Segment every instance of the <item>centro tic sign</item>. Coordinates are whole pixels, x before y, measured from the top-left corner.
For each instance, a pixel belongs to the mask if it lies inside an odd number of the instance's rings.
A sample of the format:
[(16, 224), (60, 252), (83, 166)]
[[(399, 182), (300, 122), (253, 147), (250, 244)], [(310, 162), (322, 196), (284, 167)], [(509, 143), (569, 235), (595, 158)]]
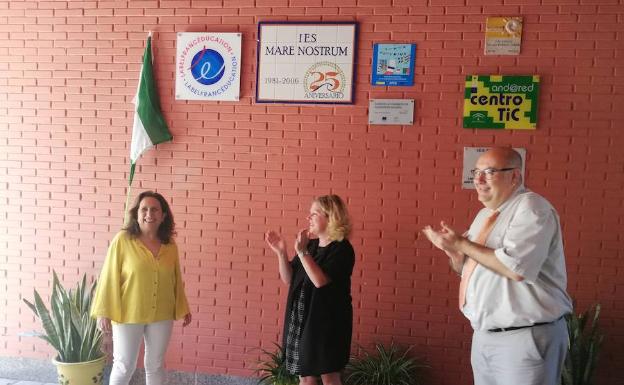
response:
[(239, 100), (240, 90), (241, 56), (241, 33), (178, 33), (177, 46), (176, 75), (176, 90), (175, 94), (177, 100), (210, 100), (233, 101)]
[(539, 75), (525, 76), (509, 76), (499, 75), (481, 76), (474, 75), (466, 77), (464, 99), (463, 128), (517, 129), (535, 129), (537, 122), (539, 83)]

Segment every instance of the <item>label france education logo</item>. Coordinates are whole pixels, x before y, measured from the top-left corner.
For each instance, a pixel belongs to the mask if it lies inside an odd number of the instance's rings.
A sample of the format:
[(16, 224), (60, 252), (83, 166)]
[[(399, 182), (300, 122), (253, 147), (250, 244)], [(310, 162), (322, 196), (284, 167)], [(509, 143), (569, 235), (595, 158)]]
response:
[(239, 100), (240, 84), (240, 59), (241, 37), (240, 33), (178, 33), (177, 48), (176, 77), (176, 100), (229, 100), (234, 101)]
[(223, 56), (216, 51), (211, 49), (207, 49), (206, 46), (193, 57), (190, 68), (192, 74), (195, 80), (205, 85), (210, 85), (216, 83), (222, 78), (225, 71), (225, 62)]

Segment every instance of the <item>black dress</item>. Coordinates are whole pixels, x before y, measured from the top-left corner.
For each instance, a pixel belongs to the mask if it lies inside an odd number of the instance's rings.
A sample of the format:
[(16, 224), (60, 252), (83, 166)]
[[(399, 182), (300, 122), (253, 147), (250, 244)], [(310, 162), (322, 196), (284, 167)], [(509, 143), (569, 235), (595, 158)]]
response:
[(350, 290), (351, 284), (351, 276), (355, 260), (353, 247), (348, 240), (334, 241), (324, 247), (319, 247), (319, 239), (308, 242), (308, 250), (315, 261), (329, 278), (331, 282), (320, 288), (316, 288), (310, 280), (297, 255), (290, 261), (293, 273), (288, 295), (284, 325), (283, 342), (289, 371), (300, 376), (317, 376), (322, 374), (341, 371), (349, 361), (353, 316)]

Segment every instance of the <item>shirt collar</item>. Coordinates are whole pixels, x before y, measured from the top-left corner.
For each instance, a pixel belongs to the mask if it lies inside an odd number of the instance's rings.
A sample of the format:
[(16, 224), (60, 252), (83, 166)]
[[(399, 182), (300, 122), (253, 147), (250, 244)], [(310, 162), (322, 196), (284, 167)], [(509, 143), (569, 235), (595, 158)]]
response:
[(514, 199), (514, 198), (523, 193), (527, 191), (527, 190), (523, 184), (519, 185), (521, 186), (518, 186), (505, 202), (498, 207), (498, 208), (494, 210), (488, 209), (490, 213), (491, 214), (492, 214), (497, 211), (501, 212), (510, 205), (510, 204)]

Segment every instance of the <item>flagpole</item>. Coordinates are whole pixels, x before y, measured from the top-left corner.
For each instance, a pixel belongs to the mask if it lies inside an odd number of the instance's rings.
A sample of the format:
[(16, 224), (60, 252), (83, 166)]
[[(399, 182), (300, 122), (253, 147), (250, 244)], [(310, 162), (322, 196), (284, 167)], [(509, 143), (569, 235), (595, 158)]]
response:
[(130, 202), (131, 190), (132, 188), (130, 183), (127, 190), (127, 194), (125, 203), (124, 214), (123, 219), (124, 217), (124, 226), (128, 223), (129, 223), (130, 216), (129, 215), (128, 209)]

